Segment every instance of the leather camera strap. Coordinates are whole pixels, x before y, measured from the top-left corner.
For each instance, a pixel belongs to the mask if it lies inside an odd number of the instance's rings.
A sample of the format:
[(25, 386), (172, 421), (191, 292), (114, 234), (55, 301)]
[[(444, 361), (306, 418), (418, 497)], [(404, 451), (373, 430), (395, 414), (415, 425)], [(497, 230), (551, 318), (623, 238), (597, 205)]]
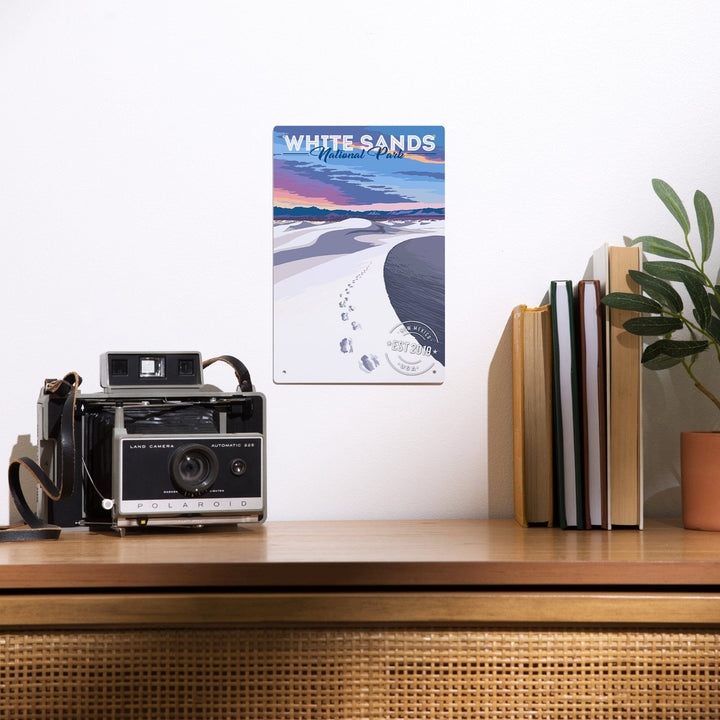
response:
[(57, 440), (60, 449), (59, 478), (57, 485), (35, 461), (27, 457), (22, 457), (11, 461), (8, 471), (10, 494), (24, 522), (0, 530), (0, 541), (14, 541), (36, 539), (57, 539), (61, 531), (60, 527), (46, 523), (31, 509), (24, 495), (20, 480), (20, 472), (23, 468), (33, 477), (45, 495), (54, 500), (65, 498), (72, 494), (74, 481), (76, 448), (75, 435), (75, 410), (78, 388), (82, 381), (78, 373), (72, 372), (60, 380), (46, 381), (44, 392), (60, 399), (64, 397)]
[(251, 392), (253, 388), (249, 372), (246, 367), (241, 361), (234, 357), (229, 355), (222, 355), (207, 360), (203, 362), (203, 369), (218, 361), (224, 362), (228, 364), (234, 369), (239, 388), (243, 392)]

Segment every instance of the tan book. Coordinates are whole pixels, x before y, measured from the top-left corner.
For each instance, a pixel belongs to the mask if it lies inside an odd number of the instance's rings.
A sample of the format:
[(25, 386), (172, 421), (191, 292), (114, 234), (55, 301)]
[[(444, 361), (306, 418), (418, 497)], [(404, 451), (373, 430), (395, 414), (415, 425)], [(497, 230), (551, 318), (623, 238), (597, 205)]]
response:
[[(643, 527), (642, 390), (641, 364), (642, 346), (641, 337), (628, 333), (622, 326), (624, 322), (639, 313), (606, 307), (607, 425), (607, 467), (610, 501), (610, 526)], [(640, 287), (628, 276), (628, 270), (641, 270), (640, 247), (609, 246), (607, 250), (607, 277), (606, 292), (628, 292), (640, 294)]]
[(551, 321), (549, 305), (533, 309), (521, 304), (513, 310), (512, 321), (513, 350), (512, 354), (513, 408), (514, 502), (516, 520), (523, 526), (538, 524), (553, 524), (553, 457)]

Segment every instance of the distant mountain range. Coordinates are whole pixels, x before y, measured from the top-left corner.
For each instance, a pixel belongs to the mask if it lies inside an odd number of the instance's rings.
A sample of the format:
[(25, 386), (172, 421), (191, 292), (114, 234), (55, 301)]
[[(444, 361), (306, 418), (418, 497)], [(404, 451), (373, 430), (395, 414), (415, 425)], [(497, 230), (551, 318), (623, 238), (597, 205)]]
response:
[(386, 211), (376, 210), (363, 211), (331, 210), (322, 209), (315, 207), (304, 207), (284, 208), (275, 206), (274, 211), (274, 220), (341, 220), (350, 217), (357, 217), (379, 219), (444, 219), (445, 215), (444, 208), (425, 208), (413, 210)]

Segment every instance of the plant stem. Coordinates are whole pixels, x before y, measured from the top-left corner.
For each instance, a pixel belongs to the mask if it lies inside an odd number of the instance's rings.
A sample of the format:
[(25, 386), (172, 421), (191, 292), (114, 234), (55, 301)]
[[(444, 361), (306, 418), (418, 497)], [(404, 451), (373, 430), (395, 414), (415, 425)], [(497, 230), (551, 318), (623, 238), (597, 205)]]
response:
[(715, 404), (718, 409), (720, 409), (720, 400), (716, 397), (706, 388), (699, 382), (695, 382), (695, 387), (699, 390), (704, 394)]
[[(688, 330), (693, 339), (696, 339), (696, 332), (709, 340), (709, 345), (714, 345), (718, 360), (720, 363), (720, 345), (716, 339), (711, 334), (694, 323), (685, 317), (682, 313), (683, 312), (677, 313), (666, 308), (662, 310), (662, 315), (672, 317), (680, 320)], [(691, 365), (695, 362), (692, 359)]]
[(690, 366), (683, 359), (682, 363), (686, 371), (694, 383), (695, 387), (707, 397), (715, 404), (718, 409), (720, 409), (720, 400), (701, 383), (696, 377), (692, 371)]
[(696, 259), (692, 246), (689, 240), (689, 232), (685, 232), (684, 237), (686, 246), (690, 254), (692, 262), (697, 269), (704, 274), (703, 267), (699, 266)]

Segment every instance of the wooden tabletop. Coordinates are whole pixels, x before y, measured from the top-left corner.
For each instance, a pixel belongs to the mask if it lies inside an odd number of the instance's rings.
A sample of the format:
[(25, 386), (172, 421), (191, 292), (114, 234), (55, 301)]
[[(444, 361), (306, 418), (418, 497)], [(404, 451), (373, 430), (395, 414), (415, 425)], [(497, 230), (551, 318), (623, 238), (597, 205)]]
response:
[(460, 587), (473, 589), (509, 586), (542, 587), (698, 586), (720, 589), (720, 533), (682, 530), (679, 521), (649, 521), (645, 530), (576, 531), (542, 528), (523, 529), (512, 520), (430, 520), (422, 521), (271, 522), (264, 525), (220, 531), (187, 530), (121, 537), (84, 531), (63, 531), (60, 540), (0, 544), (0, 590), (38, 589), (155, 588), (287, 588), (320, 589), (369, 587), (406, 589)]

